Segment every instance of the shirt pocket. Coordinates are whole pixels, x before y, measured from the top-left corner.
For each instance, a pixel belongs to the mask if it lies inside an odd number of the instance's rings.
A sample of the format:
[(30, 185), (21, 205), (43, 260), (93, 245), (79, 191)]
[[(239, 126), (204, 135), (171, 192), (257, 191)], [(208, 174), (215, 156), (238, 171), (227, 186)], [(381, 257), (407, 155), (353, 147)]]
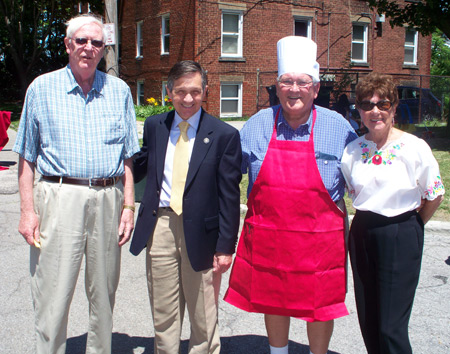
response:
[(103, 138), (104, 143), (108, 145), (116, 144), (120, 144), (124, 142), (125, 138), (125, 134), (124, 133), (125, 129), (124, 124), (124, 120), (120, 113), (112, 112), (105, 112), (102, 122), (101, 130)]

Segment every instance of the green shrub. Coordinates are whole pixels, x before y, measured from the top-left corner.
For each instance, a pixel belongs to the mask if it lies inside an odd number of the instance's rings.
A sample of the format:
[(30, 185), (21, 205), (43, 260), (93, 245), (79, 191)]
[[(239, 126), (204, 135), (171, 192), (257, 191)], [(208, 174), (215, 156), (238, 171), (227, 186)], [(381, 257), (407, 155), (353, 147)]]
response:
[(162, 105), (160, 100), (157, 100), (153, 97), (146, 100), (148, 104), (144, 105), (138, 105), (140, 106), (135, 105), (135, 111), (137, 120), (144, 121), (147, 117), (167, 112), (173, 109), (173, 105), (171, 100), (166, 96), (165, 101), (165, 106)]

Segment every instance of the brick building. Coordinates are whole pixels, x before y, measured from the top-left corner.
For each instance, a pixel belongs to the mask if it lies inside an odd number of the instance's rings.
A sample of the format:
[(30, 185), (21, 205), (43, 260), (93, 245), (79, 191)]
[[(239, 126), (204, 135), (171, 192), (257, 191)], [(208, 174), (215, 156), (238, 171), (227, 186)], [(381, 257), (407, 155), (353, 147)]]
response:
[(371, 71), (405, 75), (398, 77), (401, 84), (418, 85), (411, 75), (430, 75), (431, 37), (423, 37), (416, 31), (406, 27), (392, 29), (389, 24), (370, 10), (365, 1), (357, 0), (331, 0), (327, 1), (311, 0), (269, 1), (247, 0), (243, 1), (223, 0), (128, 0), (120, 2), (121, 48), (120, 74), (130, 86), (137, 104), (142, 104), (149, 97), (162, 98), (165, 94), (165, 83), (169, 69), (177, 61), (187, 59), (198, 61), (208, 72), (209, 88), (207, 99), (204, 106), (208, 112), (216, 116), (250, 116), (262, 107), (267, 106), (274, 97), (269, 94), (271, 85), (275, 83), (277, 70), (276, 43), (280, 38), (290, 35), (303, 35), (312, 39), (318, 44), (318, 61), (321, 67), (321, 89), (320, 104), (327, 105), (338, 93), (348, 92), (350, 96), (359, 76)]

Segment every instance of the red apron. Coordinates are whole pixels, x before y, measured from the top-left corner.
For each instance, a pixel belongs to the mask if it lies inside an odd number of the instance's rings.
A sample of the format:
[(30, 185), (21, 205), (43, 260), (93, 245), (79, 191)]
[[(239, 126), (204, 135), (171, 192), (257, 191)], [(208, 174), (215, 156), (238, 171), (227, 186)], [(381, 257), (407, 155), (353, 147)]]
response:
[(308, 321), (325, 321), (348, 315), (345, 303), (346, 286), (344, 230), (344, 214), (332, 200), (324, 185), (318, 169), (314, 150), (313, 131), (317, 113), (313, 106), (313, 124), (309, 141), (287, 141), (277, 140), (276, 126), (279, 114), (279, 109), (276, 115), (273, 133), (261, 168), (248, 199), (248, 209), (238, 247), (225, 300), (231, 304), (246, 311), (277, 315), (299, 317)]

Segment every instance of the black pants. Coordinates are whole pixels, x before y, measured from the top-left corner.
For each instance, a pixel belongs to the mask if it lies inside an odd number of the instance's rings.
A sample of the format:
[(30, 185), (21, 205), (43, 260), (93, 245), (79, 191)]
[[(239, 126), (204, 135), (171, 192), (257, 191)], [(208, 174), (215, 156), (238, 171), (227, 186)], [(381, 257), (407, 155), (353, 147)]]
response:
[(419, 215), (414, 210), (395, 217), (386, 217), (371, 212), (357, 211), (350, 230), (350, 244), (349, 248), (354, 280), (355, 296), (360, 327), (367, 350), (369, 354), (407, 354), (412, 352), (408, 334), (408, 325), (416, 289), (418, 283), (422, 256), (424, 235), (424, 225)]

